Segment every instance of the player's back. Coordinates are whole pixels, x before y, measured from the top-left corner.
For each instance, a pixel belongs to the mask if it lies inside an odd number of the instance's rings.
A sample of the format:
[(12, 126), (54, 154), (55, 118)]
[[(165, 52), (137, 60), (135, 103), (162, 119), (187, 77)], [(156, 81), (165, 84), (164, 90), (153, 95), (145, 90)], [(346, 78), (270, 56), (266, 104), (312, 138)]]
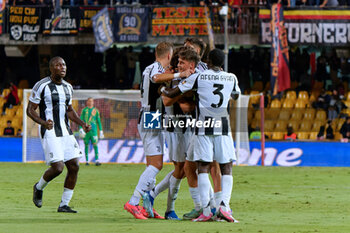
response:
[(222, 71), (207, 70), (201, 73), (200, 73), (197, 79), (197, 91), (199, 99), (199, 107), (202, 108), (212, 108), (210, 109), (226, 108), (228, 107), (228, 103), (231, 97), (231, 93), (238, 87), (237, 77), (233, 74)]
[(161, 74), (165, 72), (164, 68), (162, 66), (159, 62), (154, 62), (154, 63), (146, 67), (144, 71), (143, 71), (141, 83), (140, 87), (141, 93), (141, 101), (142, 107), (144, 110), (151, 111), (156, 111), (157, 107), (157, 101), (160, 96), (158, 93), (158, 89), (161, 85), (157, 83), (154, 83), (153, 78), (156, 74)]
[[(229, 122), (229, 117), (228, 106), (232, 91), (239, 91), (238, 82), (236, 76), (233, 74), (222, 71), (206, 70), (198, 75), (197, 80), (197, 106), (198, 111), (197, 114), (197, 119), (203, 121), (207, 120), (210, 118), (221, 121), (221, 126), (211, 132), (215, 135), (225, 134), (230, 131)], [(208, 132), (201, 132), (206, 134)]]

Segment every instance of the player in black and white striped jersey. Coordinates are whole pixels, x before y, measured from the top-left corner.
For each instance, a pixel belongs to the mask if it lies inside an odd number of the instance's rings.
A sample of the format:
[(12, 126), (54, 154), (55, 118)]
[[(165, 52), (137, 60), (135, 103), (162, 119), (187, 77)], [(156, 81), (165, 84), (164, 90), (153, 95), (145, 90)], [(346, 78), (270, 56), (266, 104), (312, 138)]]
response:
[[(197, 180), (197, 166), (193, 159), (193, 144), (191, 140), (187, 154), (185, 166), (186, 175), (189, 186), (190, 193), (193, 200), (195, 204), (195, 208), (189, 212), (184, 214), (183, 217), (185, 219), (190, 219), (197, 218), (200, 214), (201, 207), (200, 202)], [(221, 197), (221, 177), (219, 165), (215, 160), (210, 165), (210, 171), (213, 182), (214, 188), (210, 187), (210, 202), (212, 210), (216, 210), (216, 206), (220, 203), (216, 203)], [(193, 37), (185, 39), (184, 46), (193, 48), (201, 58), (202, 58), (206, 48), (206, 44), (202, 40), (198, 38)], [(208, 70), (207, 64), (202, 61), (199, 61), (196, 67), (197, 70), (201, 72)]]
[[(45, 172), (39, 181), (33, 188), (33, 202), (39, 209), (42, 205), (42, 199), (43, 191), (50, 181), (62, 173), (65, 164), (68, 171), (64, 185), (64, 189), (59, 207), (57, 212), (63, 212), (76, 213), (77, 211), (71, 209), (68, 205), (72, 197), (74, 188), (76, 184), (79, 167), (79, 159), (82, 155), (80, 148), (70, 128), (69, 119), (83, 127), (85, 132), (90, 131), (91, 127), (82, 121), (72, 107), (73, 88), (69, 83), (63, 80), (66, 75), (66, 65), (64, 60), (60, 57), (53, 57), (49, 63), (51, 75), (41, 80), (34, 85), (29, 101), (27, 109), (27, 115), (34, 121), (39, 124), (41, 141), (45, 156), (46, 163), (51, 166)], [(39, 114), (35, 111), (39, 107)]]
[(162, 91), (165, 95), (172, 98), (188, 91), (193, 90), (197, 90), (197, 111), (195, 136), (194, 145), (194, 160), (198, 162), (198, 182), (203, 210), (203, 213), (192, 221), (210, 221), (213, 216), (211, 212), (209, 201), (210, 201), (209, 192), (210, 186), (210, 182), (208, 174), (210, 169), (210, 162), (215, 160), (219, 163), (222, 176), (222, 196), (219, 207), (217, 211), (217, 216), (230, 222), (238, 222), (231, 216), (229, 204), (233, 185), (232, 178), (232, 162), (236, 159), (229, 121), (228, 104), (231, 97), (236, 99), (240, 93), (237, 79), (234, 74), (224, 72), (220, 69), (224, 62), (224, 53), (218, 49), (214, 49), (209, 54), (209, 67), (210, 69), (199, 74), (195, 74), (182, 81), (176, 88), (170, 89), (163, 88)]
[[(187, 70), (183, 72), (174, 74), (165, 72), (165, 68), (168, 67), (173, 54), (173, 44), (166, 42), (160, 42), (156, 47), (156, 61), (145, 69), (142, 75), (142, 79), (140, 87), (141, 91), (141, 109), (140, 118), (138, 126), (139, 133), (143, 143), (144, 151), (146, 157), (147, 167), (141, 175), (135, 189), (133, 194), (128, 202), (124, 205), (124, 209), (133, 215), (136, 219), (158, 218), (162, 218), (153, 208), (153, 202), (148, 194), (150, 190), (155, 187), (156, 177), (162, 168), (163, 164), (163, 156), (164, 138), (161, 129), (144, 129), (144, 114), (151, 112), (161, 115), (162, 111), (162, 105), (160, 95), (158, 92), (160, 85), (165, 82), (170, 81), (175, 78), (185, 78), (192, 74), (192, 72)], [(143, 198), (143, 208), (139, 207), (140, 198)], [(158, 99), (160, 104), (157, 105)]]

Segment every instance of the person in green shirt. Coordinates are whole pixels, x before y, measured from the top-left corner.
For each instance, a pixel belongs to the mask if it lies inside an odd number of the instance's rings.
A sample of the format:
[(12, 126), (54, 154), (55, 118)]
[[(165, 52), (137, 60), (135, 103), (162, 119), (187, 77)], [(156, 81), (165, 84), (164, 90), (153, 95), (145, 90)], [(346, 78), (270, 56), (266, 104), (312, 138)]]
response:
[(79, 133), (80, 133), (80, 137), (84, 139), (85, 148), (86, 164), (87, 165), (89, 165), (88, 153), (89, 151), (89, 146), (90, 140), (93, 145), (95, 154), (95, 162), (96, 166), (102, 165), (99, 161), (98, 144), (98, 128), (100, 133), (99, 135), (100, 139), (104, 139), (104, 136), (101, 123), (100, 114), (98, 110), (94, 105), (94, 99), (90, 97), (87, 100), (86, 105), (87, 105), (82, 111), (81, 115), (81, 119), (92, 127), (91, 131), (85, 134), (85, 133), (81, 127)]

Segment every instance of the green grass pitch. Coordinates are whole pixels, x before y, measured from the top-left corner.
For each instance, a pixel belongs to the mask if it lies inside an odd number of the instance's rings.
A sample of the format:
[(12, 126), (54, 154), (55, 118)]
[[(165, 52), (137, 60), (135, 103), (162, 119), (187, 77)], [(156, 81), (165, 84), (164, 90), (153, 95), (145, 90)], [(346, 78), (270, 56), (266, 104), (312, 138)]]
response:
[[(40, 210), (32, 204), (32, 186), (40, 177), (47, 167), (43, 164), (0, 163), (0, 198), (1, 202), (0, 217), (0, 232), (93, 232), (174, 232), (178, 233), (187, 232), (215, 233), (222, 232), (350, 232), (350, 168), (305, 168), (295, 167), (291, 168), (275, 167), (234, 167), (234, 189), (232, 194), (231, 205), (235, 217), (241, 222), (237, 224), (216, 222), (200, 223), (193, 223), (189, 221), (173, 221), (149, 219), (145, 220), (136, 220), (123, 209), (123, 205), (130, 197), (141, 173), (144, 169), (144, 165), (102, 165), (101, 167), (81, 165), (78, 181), (73, 198), (70, 205), (80, 212), (76, 214), (56, 213), (62, 192), (65, 172), (55, 180), (45, 189), (43, 199), (43, 206)], [(176, 204), (176, 212), (180, 217), (194, 206), (190, 198), (186, 180), (183, 180)], [(167, 192), (163, 192), (155, 201), (155, 208), (159, 213), (165, 214)], [(172, 169), (172, 165), (165, 165), (158, 178), (158, 182)]]

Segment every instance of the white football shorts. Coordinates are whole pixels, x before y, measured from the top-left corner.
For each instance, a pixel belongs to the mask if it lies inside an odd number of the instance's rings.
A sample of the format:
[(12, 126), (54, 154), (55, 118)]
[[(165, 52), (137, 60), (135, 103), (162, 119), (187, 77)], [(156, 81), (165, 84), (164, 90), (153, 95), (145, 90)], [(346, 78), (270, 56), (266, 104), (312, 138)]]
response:
[(163, 155), (164, 153), (164, 136), (162, 131), (160, 130), (153, 130), (143, 129), (142, 124), (138, 124), (138, 130), (143, 143), (144, 153), (147, 156), (159, 155)]
[(220, 164), (225, 164), (236, 160), (236, 153), (235, 155), (233, 140), (231, 134), (227, 135), (195, 135), (194, 142), (194, 161), (213, 162), (213, 159)]
[(83, 154), (74, 136), (72, 135), (66, 135), (68, 136), (56, 137), (44, 137), (41, 141), (45, 156), (46, 163), (49, 165), (53, 163), (61, 161), (65, 162), (75, 158), (80, 158)]
[(186, 158), (186, 153), (190, 143), (193, 134), (190, 129), (189, 129), (184, 132), (186, 133), (178, 132), (173, 132), (165, 131), (165, 137), (168, 147), (169, 155), (169, 159), (170, 161), (179, 162), (185, 162)]

